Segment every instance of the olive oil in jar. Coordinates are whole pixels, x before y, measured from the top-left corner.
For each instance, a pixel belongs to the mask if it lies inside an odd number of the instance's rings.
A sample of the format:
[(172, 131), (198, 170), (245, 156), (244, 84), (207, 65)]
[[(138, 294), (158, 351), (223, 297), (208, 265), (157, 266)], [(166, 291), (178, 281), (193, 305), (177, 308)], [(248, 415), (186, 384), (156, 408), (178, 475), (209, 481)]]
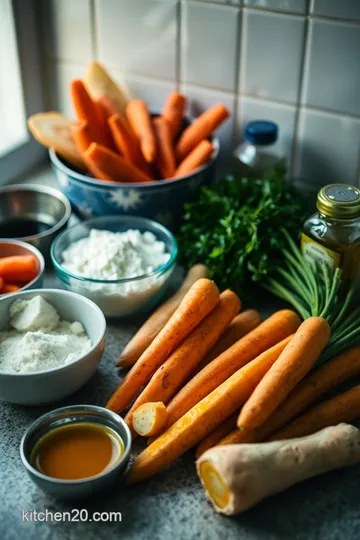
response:
[(313, 215), (305, 222), (301, 242), (302, 253), (309, 260), (314, 260), (321, 264), (326, 264), (332, 272), (338, 267), (342, 268), (344, 283), (347, 287), (356, 282), (360, 285), (360, 190), (353, 186), (345, 184), (331, 184), (322, 188), (318, 194), (317, 201), (318, 212)]

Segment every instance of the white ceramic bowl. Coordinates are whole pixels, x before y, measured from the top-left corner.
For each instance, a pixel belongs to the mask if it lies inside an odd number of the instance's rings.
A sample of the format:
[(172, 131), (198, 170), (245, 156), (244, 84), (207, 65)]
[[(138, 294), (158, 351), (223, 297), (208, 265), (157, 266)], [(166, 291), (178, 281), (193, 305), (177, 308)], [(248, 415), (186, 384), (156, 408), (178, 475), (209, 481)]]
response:
[(54, 306), (60, 315), (61, 319), (81, 322), (92, 344), (90, 351), (76, 360), (64, 366), (33, 373), (19, 374), (0, 372), (0, 400), (27, 406), (41, 405), (57, 401), (75, 392), (87, 382), (95, 372), (103, 354), (105, 342), (106, 320), (100, 308), (90, 300), (73, 292), (53, 289), (43, 289), (20, 292), (0, 299), (0, 331), (8, 330), (9, 326), (9, 307), (17, 298), (32, 298), (37, 295), (41, 295), (44, 299)]

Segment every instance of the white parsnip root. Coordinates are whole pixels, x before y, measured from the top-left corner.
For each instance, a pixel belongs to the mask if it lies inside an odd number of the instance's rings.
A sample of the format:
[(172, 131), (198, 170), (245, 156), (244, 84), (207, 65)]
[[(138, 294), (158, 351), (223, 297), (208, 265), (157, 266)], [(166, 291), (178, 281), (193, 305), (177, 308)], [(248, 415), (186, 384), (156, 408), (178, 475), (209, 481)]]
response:
[(252, 444), (243, 444), (214, 447), (205, 452), (196, 463), (199, 476), (207, 495), (213, 504), (216, 511), (229, 515), (242, 512), (255, 505), (267, 496), (280, 492), (299, 482), (328, 471), (353, 465), (360, 461), (360, 430), (348, 424), (338, 424), (337, 426), (329, 427), (307, 437), (266, 443)]

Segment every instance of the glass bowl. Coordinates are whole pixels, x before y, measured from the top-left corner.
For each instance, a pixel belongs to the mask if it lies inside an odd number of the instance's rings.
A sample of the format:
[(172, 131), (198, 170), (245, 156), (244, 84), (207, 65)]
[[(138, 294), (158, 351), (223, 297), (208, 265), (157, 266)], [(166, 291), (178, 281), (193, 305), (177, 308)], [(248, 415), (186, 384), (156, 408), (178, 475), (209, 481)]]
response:
[[(122, 317), (150, 311), (159, 303), (166, 289), (170, 277), (175, 267), (178, 250), (176, 240), (170, 231), (155, 221), (145, 218), (134, 216), (109, 216), (91, 219), (74, 226), (65, 231), (56, 238), (51, 247), (51, 257), (57, 276), (67, 289), (79, 293), (95, 302), (102, 310), (107, 317)], [(112, 280), (105, 280), (89, 278), (74, 274), (63, 267), (62, 253), (73, 243), (88, 236), (92, 229), (105, 230), (113, 232), (124, 232), (130, 229), (137, 229), (142, 233), (148, 231), (153, 233), (157, 239), (165, 243), (166, 251), (171, 255), (166, 263), (149, 273), (135, 277)]]

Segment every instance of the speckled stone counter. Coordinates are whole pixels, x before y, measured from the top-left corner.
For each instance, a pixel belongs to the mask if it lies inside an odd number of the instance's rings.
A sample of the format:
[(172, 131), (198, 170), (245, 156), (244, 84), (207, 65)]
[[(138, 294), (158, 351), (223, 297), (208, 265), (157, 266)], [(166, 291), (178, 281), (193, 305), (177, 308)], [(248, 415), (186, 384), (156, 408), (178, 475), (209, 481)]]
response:
[[(108, 323), (106, 352), (97, 373), (85, 387), (72, 396), (55, 405), (39, 408), (27, 408), (0, 402), (0, 540), (39, 540), (56, 539), (73, 540), (122, 539), (160, 540), (196, 539), (207, 540), (218, 539), (271, 540), (275, 539), (298, 540), (312, 539), (343, 540), (360, 539), (360, 505), (359, 501), (360, 467), (335, 472), (309, 481), (263, 502), (255, 508), (240, 516), (229, 518), (217, 515), (207, 501), (195, 473), (193, 452), (188, 453), (161, 474), (140, 485), (129, 488), (118, 485), (112, 491), (85, 502), (81, 502), (71, 505), (54, 500), (42, 492), (31, 482), (22, 465), (19, 453), (19, 445), (22, 434), (29, 423), (45, 412), (58, 406), (86, 403), (103, 405), (119, 382), (119, 375), (114, 366), (114, 360), (141, 321)], [(52, 522), (40, 523), (22, 521), (22, 512), (34, 511), (41, 512), (47, 509), (52, 512), (71, 510), (74, 506), (79, 509), (86, 508), (89, 513), (119, 511), (123, 514), (121, 523), (80, 521), (69, 523)], [(269, 304), (263, 314), (267, 315), (275, 307)], [(53, 285), (53, 281), (48, 279), (47, 285)]]

